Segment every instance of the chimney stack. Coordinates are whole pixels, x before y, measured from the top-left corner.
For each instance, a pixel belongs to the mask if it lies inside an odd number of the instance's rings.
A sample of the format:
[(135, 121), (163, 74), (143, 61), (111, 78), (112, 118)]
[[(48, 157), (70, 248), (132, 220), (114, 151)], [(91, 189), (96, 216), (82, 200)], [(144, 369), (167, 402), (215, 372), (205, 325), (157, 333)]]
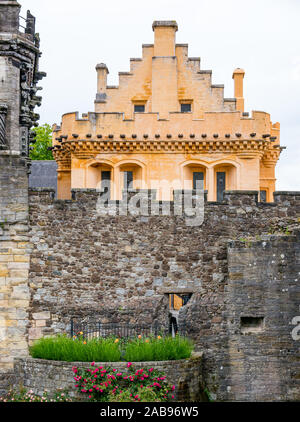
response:
[(243, 86), (243, 81), (245, 73), (244, 69), (238, 68), (234, 70), (232, 78), (234, 79), (234, 96), (236, 99), (236, 110), (239, 111), (244, 112), (244, 107)]
[(154, 21), (152, 26), (154, 33), (154, 56), (159, 57), (166, 57), (175, 56), (175, 52), (176, 34), (178, 27), (176, 21)]
[(96, 102), (97, 102), (101, 103), (106, 101), (106, 94), (107, 80), (107, 76), (109, 73), (107, 66), (103, 63), (99, 63), (101, 64), (97, 64), (96, 68), (97, 74), (97, 87)]

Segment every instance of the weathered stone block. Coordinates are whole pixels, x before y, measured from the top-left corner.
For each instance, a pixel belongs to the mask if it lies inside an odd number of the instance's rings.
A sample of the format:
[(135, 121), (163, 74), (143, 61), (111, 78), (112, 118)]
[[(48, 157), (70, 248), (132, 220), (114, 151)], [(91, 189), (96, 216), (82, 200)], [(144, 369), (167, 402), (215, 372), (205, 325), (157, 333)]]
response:
[(34, 320), (46, 320), (51, 318), (51, 315), (49, 311), (45, 311), (43, 312), (33, 313), (32, 315)]

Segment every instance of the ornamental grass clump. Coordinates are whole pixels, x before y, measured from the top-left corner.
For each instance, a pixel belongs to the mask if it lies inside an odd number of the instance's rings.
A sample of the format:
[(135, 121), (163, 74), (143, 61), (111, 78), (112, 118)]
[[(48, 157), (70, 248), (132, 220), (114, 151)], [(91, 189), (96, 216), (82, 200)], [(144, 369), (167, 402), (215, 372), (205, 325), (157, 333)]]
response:
[(161, 336), (144, 338), (140, 336), (135, 340), (128, 343), (126, 349), (124, 357), (126, 361), (147, 361), (170, 360), (176, 360), (188, 358), (190, 357), (193, 349), (193, 344), (191, 340), (176, 335), (175, 337), (167, 336), (169, 337), (159, 337)]
[(30, 349), (31, 356), (34, 358), (38, 358), (52, 360), (72, 362), (76, 361), (85, 362), (95, 361), (112, 362), (121, 361), (121, 352), (118, 343), (115, 343), (115, 339), (111, 338), (85, 340), (80, 336), (72, 339), (62, 335), (60, 335), (55, 337), (43, 338), (34, 342)]
[(105, 338), (94, 338), (89, 340), (84, 338), (82, 333), (80, 333), (72, 338), (63, 335), (59, 335), (55, 337), (42, 338), (34, 342), (30, 349), (30, 353), (33, 358), (72, 362), (89, 362), (93, 361), (102, 362), (133, 361), (148, 361), (171, 360), (185, 359), (190, 357), (193, 349), (193, 343), (189, 339), (179, 336), (173, 337), (169, 336), (165, 337), (157, 336), (144, 337), (141, 335), (134, 339), (109, 337)]

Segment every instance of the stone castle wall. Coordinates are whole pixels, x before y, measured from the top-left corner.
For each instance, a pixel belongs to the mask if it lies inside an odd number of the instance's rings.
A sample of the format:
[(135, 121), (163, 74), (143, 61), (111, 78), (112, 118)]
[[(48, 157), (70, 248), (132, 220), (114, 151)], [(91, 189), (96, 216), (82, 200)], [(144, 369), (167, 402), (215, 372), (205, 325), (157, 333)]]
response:
[(223, 284), (224, 290), (222, 295), (198, 295), (182, 309), (182, 318), (189, 321), (190, 329), (194, 331), (199, 349), (205, 350), (204, 371), (206, 383), (219, 399), (246, 401), (291, 401), (300, 399), (299, 392), (299, 342), (292, 338), (293, 318), (299, 315), (300, 294), (299, 289), (300, 259), (300, 231), (294, 235), (266, 236), (229, 242), (227, 254), (228, 276)]
[[(299, 288), (300, 274), (300, 230), (293, 235), (285, 236), (273, 236), (268, 240), (259, 240), (255, 242), (230, 242), (228, 255), (229, 273), (228, 286), (226, 290), (227, 301), (225, 318), (227, 322), (229, 362), (230, 370), (228, 384), (232, 386), (228, 395), (228, 399), (245, 400), (251, 399), (257, 401), (262, 399), (272, 401), (282, 400), (287, 401), (300, 400), (299, 340), (293, 339), (292, 334), (294, 327), (292, 321), (294, 317), (300, 315), (300, 292)], [(258, 327), (250, 327), (249, 322), (241, 321), (241, 317), (250, 317), (262, 318)]]
[[(258, 203), (256, 192), (227, 192), (223, 204), (205, 202), (205, 222), (199, 227), (188, 227), (183, 217), (171, 215), (100, 216), (96, 213), (97, 193), (92, 190), (76, 190), (73, 201), (54, 201), (51, 190), (31, 190), (29, 202), (30, 214), (30, 240), (33, 246), (30, 265), (30, 284), (31, 292), (29, 314), (28, 338), (30, 342), (41, 336), (69, 330), (71, 316), (97, 318), (103, 322), (150, 323), (154, 320), (168, 324), (168, 293), (193, 293), (192, 298), (179, 314), (179, 324), (185, 324), (189, 334), (195, 341), (197, 350), (204, 350), (204, 375), (208, 388), (218, 400), (250, 400), (295, 399), (298, 393), (293, 389), (297, 382), (297, 372), (292, 373), (291, 365), (296, 355), (296, 342), (291, 340), (289, 322), (297, 313), (296, 274), (299, 263), (293, 260), (299, 253), (299, 239), (293, 235), (266, 238), (264, 247), (256, 237), (264, 233), (285, 231), (288, 225), (298, 226), (300, 210), (300, 194), (296, 192), (275, 194), (275, 204)], [(241, 317), (263, 317), (264, 332), (241, 334)], [(252, 248), (245, 249), (249, 235), (254, 237)], [(228, 245), (228, 240), (243, 239), (242, 243)], [(286, 252), (287, 260), (282, 268), (282, 251)], [(289, 289), (287, 295), (281, 289)], [(243, 257), (241, 262), (237, 262), (239, 256)], [(265, 384), (271, 389), (263, 389)]]
[[(39, 359), (25, 358), (19, 358), (15, 360), (15, 367), (21, 381), (25, 388), (32, 390), (34, 394), (42, 395), (46, 390), (50, 395), (60, 390), (67, 390), (70, 396), (79, 400), (87, 399), (84, 394), (80, 394), (74, 386), (74, 374), (71, 367), (90, 368), (90, 363), (52, 361)], [(205, 400), (205, 396), (202, 376), (202, 354), (194, 354), (191, 358), (174, 361), (161, 361), (133, 362), (134, 369), (151, 368), (163, 372), (166, 376), (169, 383), (175, 386), (175, 399), (179, 401), (200, 401)], [(103, 363), (96, 363), (95, 367), (102, 366), (106, 368), (110, 367), (122, 373), (127, 372), (127, 362), (105, 362)]]

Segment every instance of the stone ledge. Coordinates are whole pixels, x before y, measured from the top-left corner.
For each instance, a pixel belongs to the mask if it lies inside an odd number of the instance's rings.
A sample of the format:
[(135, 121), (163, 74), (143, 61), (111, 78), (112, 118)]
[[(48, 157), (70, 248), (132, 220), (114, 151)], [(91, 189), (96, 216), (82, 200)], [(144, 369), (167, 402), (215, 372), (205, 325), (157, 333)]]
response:
[[(78, 400), (85, 399), (75, 388), (74, 375), (71, 367), (91, 368), (91, 362), (75, 362), (55, 361), (40, 359), (30, 358), (14, 358), (14, 372), (16, 377), (14, 381), (16, 386), (22, 383), (26, 389), (31, 389), (36, 394), (41, 396), (46, 389), (51, 395), (58, 390), (68, 390), (70, 396)], [(192, 353), (191, 358), (187, 359), (164, 361), (132, 362), (134, 369), (148, 368), (152, 367), (165, 373), (167, 378), (168, 382), (175, 385), (175, 395), (176, 401), (204, 401), (205, 399), (202, 370), (203, 353)], [(102, 366), (128, 372), (127, 366), (127, 362), (96, 362), (95, 367)]]
[(53, 192), (55, 193), (56, 191), (54, 188), (40, 187), (30, 187), (29, 189), (29, 193), (34, 192), (32, 193), (37, 192), (41, 193), (46, 192), (44, 193)]
[[(20, 362), (27, 363), (34, 363), (44, 365), (67, 366), (73, 367), (74, 366), (90, 367), (90, 362), (72, 361), (72, 362), (52, 360), (32, 358), (33, 357), (25, 357), (23, 358), (14, 358), (14, 363)], [(146, 366), (154, 367), (155, 366), (160, 366), (164, 365), (171, 366), (175, 363), (185, 363), (191, 359), (194, 360), (202, 360), (203, 356), (203, 352), (193, 352), (190, 358), (186, 359), (173, 360), (157, 361), (146, 361), (132, 362), (133, 365)], [(103, 365), (104, 366), (110, 366), (117, 365), (121, 367), (127, 368), (127, 361), (120, 361), (118, 362), (95, 362), (95, 366)]]
[(258, 195), (259, 191), (253, 190), (227, 190), (223, 192), (225, 193), (223, 194), (232, 195)]
[(289, 235), (281, 234), (261, 235), (259, 239), (248, 237), (245, 238), (245, 240), (230, 240), (227, 242), (228, 248), (233, 249), (238, 249), (263, 247), (264, 248), (269, 244), (280, 241), (291, 242), (295, 242), (299, 241), (297, 235), (299, 230), (295, 229), (295, 233)]
[(299, 195), (300, 197), (300, 191), (276, 191), (272, 194), (275, 196), (282, 195), (293, 195), (297, 196)]
[(172, 20), (173, 21), (154, 21), (152, 26), (153, 30), (157, 27), (174, 27), (177, 32), (178, 28), (178, 25), (176, 21)]

